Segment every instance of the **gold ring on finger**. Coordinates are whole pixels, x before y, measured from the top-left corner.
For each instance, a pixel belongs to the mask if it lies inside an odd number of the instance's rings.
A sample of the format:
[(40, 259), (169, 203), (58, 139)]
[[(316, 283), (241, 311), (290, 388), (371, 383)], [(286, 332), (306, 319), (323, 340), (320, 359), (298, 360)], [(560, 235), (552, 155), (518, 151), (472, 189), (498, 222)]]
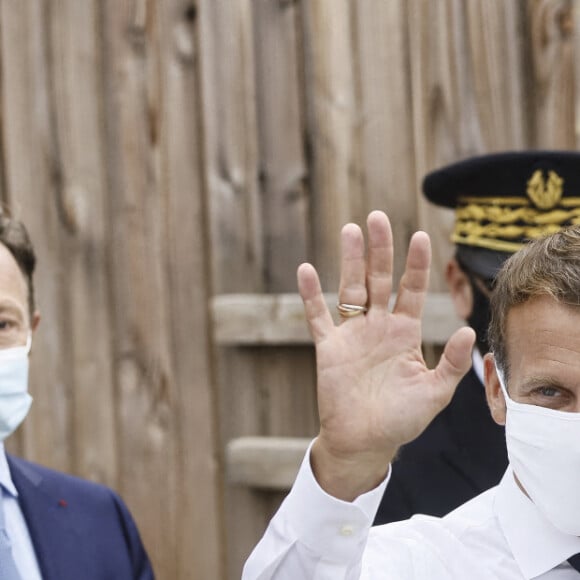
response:
[(339, 313), (342, 318), (351, 318), (357, 316), (361, 314), (365, 314), (369, 309), (365, 306), (356, 305), (344, 303), (337, 303), (337, 309)]

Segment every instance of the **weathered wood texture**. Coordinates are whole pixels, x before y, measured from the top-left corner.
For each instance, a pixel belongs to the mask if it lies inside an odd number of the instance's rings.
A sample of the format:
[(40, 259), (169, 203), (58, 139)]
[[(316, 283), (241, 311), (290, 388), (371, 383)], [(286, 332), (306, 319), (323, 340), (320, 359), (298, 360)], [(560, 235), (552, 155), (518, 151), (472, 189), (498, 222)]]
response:
[[(578, 147), (580, 140), (580, 10), (573, 0), (388, 0), (1, 0), (0, 5), (0, 196), (28, 224), (39, 253), (37, 292), (43, 319), (34, 341), (31, 386), (35, 401), (30, 417), (8, 447), (34, 460), (111, 485), (121, 492), (134, 513), (160, 579), (239, 578), (242, 563), (282, 497), (280, 493), (229, 482), (225, 467), (227, 442), (246, 436), (311, 438), (316, 432), (315, 362), (295, 293), (295, 268), (306, 259), (318, 266), (326, 293), (336, 292), (339, 229), (346, 220), (363, 221), (369, 209), (384, 208), (391, 214), (397, 247), (395, 272), (401, 274), (409, 235), (420, 226), (432, 233), (434, 250), (432, 290), (444, 293), (443, 268), (453, 249), (447, 240), (453, 217), (426, 204), (420, 194), (421, 177), (432, 168), (474, 154), (505, 149)], [(432, 360), (438, 349), (426, 343), (426, 353)], [(238, 471), (238, 481), (258, 481)], [(429, 314), (445, 316), (436, 306)]]
[(202, 147), (198, 136), (202, 131), (196, 25), (185, 2), (109, 2), (65, 0), (47, 1), (1, 2), (2, 128), (4, 197), (29, 226), (39, 254), (38, 301), (43, 318), (34, 342), (31, 387), (36, 400), (17, 449), (31, 459), (111, 485), (122, 493), (136, 518), (160, 578), (206, 578), (223, 576), (223, 550), (217, 434), (208, 303), (210, 289)]
[[(308, 344), (312, 342), (307, 327), (301, 300), (298, 294), (229, 294), (216, 296), (211, 303), (214, 323), (214, 339), (217, 344), (234, 346), (253, 345), (263, 345)], [(422, 337), (425, 343), (442, 345), (462, 324), (455, 311), (448, 293), (431, 293), (427, 296), (422, 319)], [(327, 305), (333, 316), (335, 323), (339, 323), (340, 318), (335, 308), (338, 300), (336, 294), (326, 294), (325, 298)], [(391, 297), (391, 305), (395, 303), (397, 296), (395, 292)]]

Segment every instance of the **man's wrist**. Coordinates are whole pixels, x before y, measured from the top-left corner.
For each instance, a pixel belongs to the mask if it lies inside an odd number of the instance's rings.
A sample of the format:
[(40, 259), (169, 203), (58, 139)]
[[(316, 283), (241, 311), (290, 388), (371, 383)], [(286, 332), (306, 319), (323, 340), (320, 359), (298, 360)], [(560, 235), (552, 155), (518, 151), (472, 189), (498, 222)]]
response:
[(313, 444), (310, 457), (312, 471), (319, 485), (326, 493), (340, 500), (351, 502), (361, 495), (375, 489), (387, 476), (390, 463), (396, 454), (396, 450), (381, 452), (362, 452), (350, 455), (331, 453), (318, 438)]

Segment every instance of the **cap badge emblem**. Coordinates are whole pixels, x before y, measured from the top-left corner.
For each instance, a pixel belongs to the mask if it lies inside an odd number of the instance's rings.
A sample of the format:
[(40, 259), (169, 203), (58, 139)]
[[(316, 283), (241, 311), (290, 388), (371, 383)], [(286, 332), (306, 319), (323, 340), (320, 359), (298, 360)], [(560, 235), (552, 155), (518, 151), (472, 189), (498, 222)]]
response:
[(559, 202), (562, 197), (564, 180), (558, 174), (553, 171), (549, 171), (546, 180), (541, 170), (536, 170), (527, 183), (527, 195), (536, 207), (541, 210), (549, 210), (555, 207)]

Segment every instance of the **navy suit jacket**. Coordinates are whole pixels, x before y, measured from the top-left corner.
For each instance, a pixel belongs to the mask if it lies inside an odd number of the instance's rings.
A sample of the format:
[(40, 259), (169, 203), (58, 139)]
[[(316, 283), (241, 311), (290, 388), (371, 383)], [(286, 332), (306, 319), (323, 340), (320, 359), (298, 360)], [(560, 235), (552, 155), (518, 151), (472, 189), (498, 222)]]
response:
[(19, 495), (19, 503), (28, 527), (42, 575), (43, 580), (151, 580), (155, 577), (135, 524), (127, 508), (119, 496), (107, 487), (48, 469), (13, 456), (7, 455), (11, 476)]
[(406, 519), (417, 513), (439, 516), (443, 516), (475, 496), (498, 483), (506, 469), (508, 463), (504, 429), (493, 421), (486, 401), (484, 387), (472, 368), (460, 382), (451, 402), (416, 440), (402, 448), (392, 467), (392, 474), (375, 519), (375, 525)]

